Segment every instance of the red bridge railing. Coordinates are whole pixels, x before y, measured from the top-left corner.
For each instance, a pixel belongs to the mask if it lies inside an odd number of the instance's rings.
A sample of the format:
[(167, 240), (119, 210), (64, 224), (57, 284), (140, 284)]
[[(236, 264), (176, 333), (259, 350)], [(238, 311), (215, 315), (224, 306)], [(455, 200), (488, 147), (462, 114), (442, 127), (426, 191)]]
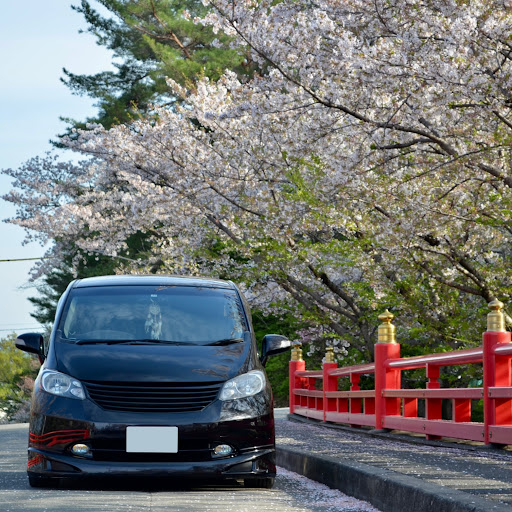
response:
[[(424, 434), (429, 439), (448, 437), (503, 445), (512, 444), (512, 373), (511, 368), (512, 352), (511, 333), (505, 331), (503, 304), (496, 300), (489, 304), (491, 311), (488, 315), (487, 330), (483, 335), (483, 345), (478, 348), (406, 358), (400, 358), (400, 346), (395, 340), (395, 327), (391, 322), (394, 316), (387, 311), (378, 317), (382, 322), (379, 327), (378, 342), (375, 346), (374, 363), (338, 368), (332, 348), (328, 348), (322, 371), (306, 371), (299, 343), (293, 347), (289, 369), (290, 375), (290, 413), (328, 422), (347, 424), (356, 427), (365, 426), (377, 429), (398, 430)], [(439, 380), (442, 366), (483, 364), (483, 386), (471, 388), (441, 388)], [(425, 369), (427, 381), (425, 389), (402, 389), (401, 384), (401, 372), (416, 369)], [(471, 421), (472, 401), (483, 401), (483, 422)], [(375, 385), (373, 390), (360, 390), (361, 375), (374, 374)], [(447, 399), (452, 401), (451, 419), (443, 418), (442, 401)], [(339, 391), (339, 379), (348, 377), (350, 381), (350, 391)], [(424, 416), (419, 414), (418, 400), (425, 400)]]

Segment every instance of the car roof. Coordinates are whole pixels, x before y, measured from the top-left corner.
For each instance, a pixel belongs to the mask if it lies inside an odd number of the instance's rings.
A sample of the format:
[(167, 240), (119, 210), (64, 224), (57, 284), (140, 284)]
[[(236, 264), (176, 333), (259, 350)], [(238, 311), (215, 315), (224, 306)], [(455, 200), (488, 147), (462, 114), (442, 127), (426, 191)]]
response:
[(169, 275), (111, 275), (109, 276), (101, 276), (79, 279), (73, 283), (73, 288), (113, 286), (122, 286), (153, 285), (203, 287), (236, 289), (235, 285), (231, 281), (202, 277), (179, 276)]

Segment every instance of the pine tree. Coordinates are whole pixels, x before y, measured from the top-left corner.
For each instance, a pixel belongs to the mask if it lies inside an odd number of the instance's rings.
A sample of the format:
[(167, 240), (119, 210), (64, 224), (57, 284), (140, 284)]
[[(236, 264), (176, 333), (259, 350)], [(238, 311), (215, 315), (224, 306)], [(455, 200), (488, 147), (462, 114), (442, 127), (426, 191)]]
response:
[(166, 81), (167, 77), (187, 87), (193, 88), (196, 80), (200, 77), (206, 76), (215, 81), (227, 68), (241, 75), (250, 75), (251, 66), (247, 59), (240, 51), (228, 48), (230, 39), (222, 33), (215, 34), (211, 28), (193, 22), (194, 17), (204, 15), (207, 10), (199, 0), (98, 0), (113, 16), (104, 16), (92, 7), (89, 1), (82, 0), (81, 5), (72, 8), (83, 15), (88, 25), (87, 31), (95, 36), (98, 44), (107, 48), (113, 52), (113, 61), (116, 71), (106, 71), (93, 75), (80, 75), (64, 68), (65, 78), (61, 79), (75, 94), (88, 96), (97, 100), (98, 115), (82, 122), (64, 118), (72, 127), (83, 128), (89, 122), (99, 123), (108, 128), (116, 124), (128, 122), (137, 116), (146, 113), (152, 103), (172, 103), (177, 100), (170, 95)]

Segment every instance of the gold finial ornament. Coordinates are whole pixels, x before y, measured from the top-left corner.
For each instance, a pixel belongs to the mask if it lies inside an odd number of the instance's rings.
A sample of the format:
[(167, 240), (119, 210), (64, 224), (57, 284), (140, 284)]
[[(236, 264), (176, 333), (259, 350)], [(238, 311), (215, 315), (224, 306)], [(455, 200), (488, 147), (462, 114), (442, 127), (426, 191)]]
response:
[(504, 304), (495, 298), (494, 300), (489, 303), (488, 306), (491, 311), (487, 316), (487, 332), (505, 332), (505, 319), (504, 315), (502, 311)]
[(296, 341), (294, 342), (293, 343), (293, 347), (291, 351), (291, 360), (294, 361), (302, 361), (302, 351), (301, 347), (302, 345), (300, 342)]
[(330, 346), (326, 348), (325, 361), (327, 363), (333, 363), (335, 362), (334, 349), (332, 346)]
[(387, 310), (378, 317), (381, 322), (378, 328), (378, 343), (396, 343), (396, 339), (395, 334), (396, 328), (391, 322), (395, 316)]

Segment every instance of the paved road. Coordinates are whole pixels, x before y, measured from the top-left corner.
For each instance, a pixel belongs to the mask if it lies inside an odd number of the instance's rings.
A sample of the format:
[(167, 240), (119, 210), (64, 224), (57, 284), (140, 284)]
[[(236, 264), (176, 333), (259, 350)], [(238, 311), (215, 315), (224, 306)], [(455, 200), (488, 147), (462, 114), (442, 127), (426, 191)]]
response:
[(27, 424), (22, 424), (0, 425), (0, 512), (127, 512), (176, 512), (180, 511), (195, 512), (266, 512), (379, 512), (367, 503), (350, 498), (336, 490), (332, 490), (322, 485), (280, 468), (274, 490), (254, 490), (237, 487), (173, 488), (149, 487), (147, 483), (135, 488), (131, 485), (99, 483), (61, 489), (31, 489), (26, 478), (26, 460)]

